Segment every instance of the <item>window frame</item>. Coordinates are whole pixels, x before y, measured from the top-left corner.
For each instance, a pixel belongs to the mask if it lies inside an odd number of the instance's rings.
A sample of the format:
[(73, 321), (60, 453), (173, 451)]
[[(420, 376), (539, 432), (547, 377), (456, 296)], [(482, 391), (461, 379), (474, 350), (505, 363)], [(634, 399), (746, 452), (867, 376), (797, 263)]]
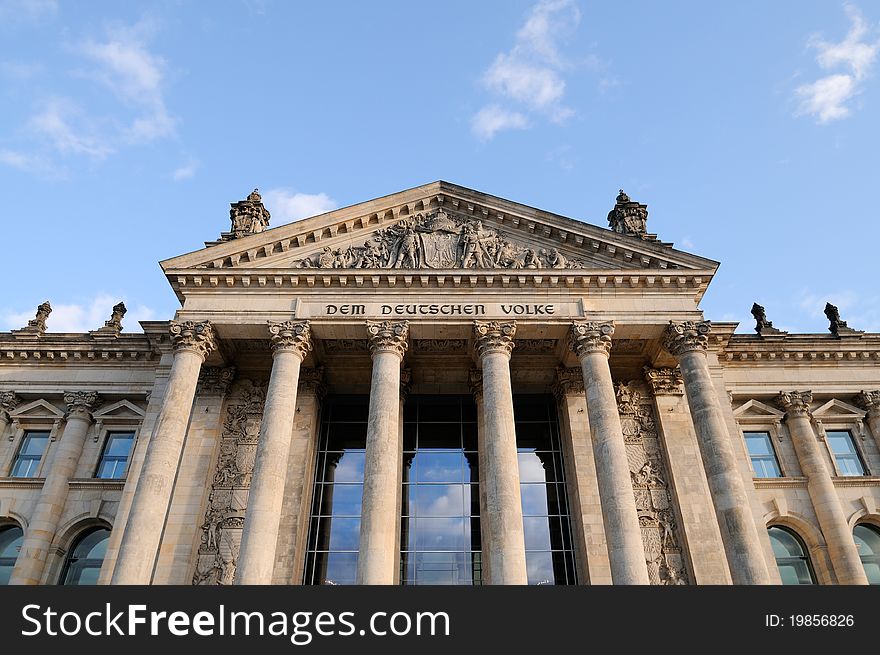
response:
[[(880, 536), (880, 526), (876, 525), (875, 523), (864, 520), (859, 520), (853, 527), (853, 533), (857, 527), (864, 527)], [(870, 558), (875, 560), (880, 566), (880, 552), (878, 552), (873, 554)], [(860, 554), (860, 560), (863, 566), (865, 565), (864, 556)], [(877, 585), (879, 583), (868, 583)]]
[[(23, 540), (24, 534), (24, 528), (15, 521), (9, 522), (8, 521), (0, 523), (0, 534), (13, 530), (17, 530), (21, 533), (19, 538)], [(0, 561), (7, 559), (12, 559), (11, 568), (14, 568), (17, 559), (20, 554), (20, 549), (19, 551), (14, 559), (4, 557), (0, 557)]]
[[(92, 534), (100, 530), (107, 531), (106, 539), (108, 543), (112, 533), (112, 527), (106, 525), (98, 524), (85, 527), (74, 536), (66, 553), (64, 553), (61, 569), (57, 584), (60, 586), (86, 586), (84, 585), (68, 585), (66, 581), (70, 571), (72, 563), (87, 558), (79, 558), (74, 561), (74, 554), (76, 550), (83, 542), (87, 538)], [(105, 557), (101, 559), (101, 564), (97, 567), (100, 577), (100, 571), (106, 558), (106, 547), (105, 550)]]
[[(830, 456), (834, 469), (835, 477), (850, 479), (868, 477), (872, 476), (866, 460), (856, 437), (854, 426), (848, 425), (839, 427), (834, 424), (830, 427), (820, 422), (822, 440), (825, 444), (826, 449)], [(862, 468), (862, 473), (859, 475), (848, 475), (841, 473), (841, 469), (838, 464), (837, 455), (831, 446), (828, 436), (829, 432), (839, 433), (844, 432), (848, 434), (851, 443), (853, 447), (854, 453)]]
[[(811, 585), (820, 585), (812, 559), (812, 555), (805, 539), (794, 529), (787, 525), (776, 523), (772, 523), (766, 526), (768, 533), (768, 538), (771, 542), (771, 551), (772, 549), (772, 538), (768, 532), (772, 529), (778, 529), (792, 536), (800, 546), (803, 554), (800, 559), (806, 563), (807, 570), (811, 579)], [(779, 571), (779, 560), (774, 551), (774, 563)], [(783, 586), (809, 586), (807, 585), (784, 585), (783, 581)], [(786, 559), (794, 559), (796, 558), (790, 557)]]
[[(8, 467), (8, 477), (16, 480), (37, 479), (42, 478), (43, 469), (51, 445), (55, 438), (55, 431), (53, 427), (28, 426), (20, 429), (16, 445), (13, 451), (12, 457)], [(46, 433), (47, 442), (45, 447), (39, 458), (33, 475), (26, 476), (14, 475), (14, 471), (18, 463), (21, 456), (21, 451), (25, 444), (27, 438), (33, 433)]]
[[(120, 425), (112, 425), (108, 427), (102, 427), (98, 432), (98, 441), (102, 442), (97, 461), (93, 470), (92, 478), (111, 481), (125, 480), (129, 471), (138, 437), (138, 431), (136, 427), (126, 428)], [(131, 445), (128, 453), (125, 459), (125, 465), (122, 475), (118, 477), (103, 478), (98, 475), (101, 469), (105, 456), (108, 447), (114, 434), (131, 434)]]
[[(774, 432), (770, 429), (760, 429), (758, 426), (740, 426), (740, 430), (743, 440), (744, 447), (750, 463), (753, 474), (753, 478), (759, 480), (774, 480), (787, 477), (786, 473), (784, 469), (777, 449), (774, 443)], [(758, 476), (755, 469), (753, 457), (749, 450), (747, 434), (766, 434), (770, 445), (770, 449), (779, 472), (779, 476), (770, 477)], [(747, 427), (750, 429), (743, 429), (743, 427)]]

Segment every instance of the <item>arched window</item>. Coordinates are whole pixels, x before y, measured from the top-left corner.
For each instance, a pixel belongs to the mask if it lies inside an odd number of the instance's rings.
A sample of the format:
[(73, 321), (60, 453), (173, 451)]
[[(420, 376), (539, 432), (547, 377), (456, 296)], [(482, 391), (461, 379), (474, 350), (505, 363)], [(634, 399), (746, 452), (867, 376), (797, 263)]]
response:
[(772, 526), (768, 530), (777, 565), (783, 584), (788, 585), (815, 584), (815, 579), (810, 561), (802, 541), (795, 533), (788, 529), (778, 526)]
[(92, 585), (96, 584), (106, 551), (110, 530), (105, 528), (95, 528), (84, 533), (78, 538), (68, 555), (61, 578), (61, 585)]
[(854, 527), (854, 537), (860, 557), (870, 584), (875, 585), (880, 585), (880, 530), (872, 525), (860, 524)]
[(21, 528), (17, 526), (8, 526), (0, 528), (0, 585), (5, 585), (9, 582), (23, 538), (23, 532)]

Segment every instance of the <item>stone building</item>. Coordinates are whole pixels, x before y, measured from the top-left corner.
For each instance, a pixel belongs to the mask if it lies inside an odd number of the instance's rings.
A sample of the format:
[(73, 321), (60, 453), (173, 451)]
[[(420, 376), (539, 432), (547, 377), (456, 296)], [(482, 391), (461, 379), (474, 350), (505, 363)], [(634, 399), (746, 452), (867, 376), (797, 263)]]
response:
[(756, 304), (756, 334), (734, 334), (736, 324), (707, 322), (698, 306), (719, 264), (678, 250), (647, 231), (647, 208), (620, 192), (605, 229), (444, 182), (436, 182), (272, 229), (258, 192), (231, 206), (232, 229), (202, 249), (161, 262), (181, 305), (173, 320), (141, 322), (143, 333), (121, 331), (125, 307), (119, 304), (105, 325), (83, 335), (46, 332), (51, 306), (45, 302), (27, 327), (0, 335), (0, 579), (21, 584), (352, 584), (744, 584), (880, 582), (880, 336), (849, 328), (830, 304), (828, 334), (789, 334), (774, 328)]

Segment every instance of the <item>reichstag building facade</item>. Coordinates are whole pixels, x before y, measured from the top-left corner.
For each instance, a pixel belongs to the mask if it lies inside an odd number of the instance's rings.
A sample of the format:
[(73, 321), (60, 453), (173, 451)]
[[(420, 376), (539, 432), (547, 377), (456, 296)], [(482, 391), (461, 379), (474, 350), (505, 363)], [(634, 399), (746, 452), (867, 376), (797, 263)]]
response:
[(855, 330), (828, 304), (829, 331), (822, 334), (790, 334), (775, 328), (756, 303), (754, 333), (735, 334), (736, 323), (708, 322), (698, 306), (719, 264), (676, 249), (648, 231), (648, 209), (621, 191), (602, 228), (441, 181), (273, 228), (258, 191), (231, 205), (231, 229), (202, 249), (161, 262), (181, 305), (173, 320), (141, 322), (143, 333), (121, 330), (126, 307), (117, 305), (104, 325), (82, 334), (52, 333), (48, 301), (27, 325), (0, 336), (0, 584), (655, 584), (880, 584), (880, 335)]

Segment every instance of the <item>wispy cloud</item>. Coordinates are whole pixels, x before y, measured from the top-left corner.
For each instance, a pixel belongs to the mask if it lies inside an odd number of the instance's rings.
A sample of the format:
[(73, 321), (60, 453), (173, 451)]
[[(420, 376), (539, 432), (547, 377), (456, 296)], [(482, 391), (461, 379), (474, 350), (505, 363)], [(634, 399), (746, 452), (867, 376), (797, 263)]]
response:
[(190, 159), (187, 163), (175, 169), (172, 174), (172, 179), (175, 181), (182, 181), (193, 177), (198, 169), (199, 164), (195, 159)]
[[(483, 86), (500, 100), (482, 107), (471, 119), (472, 132), (481, 140), (487, 141), (503, 130), (527, 128), (531, 123), (524, 111), (542, 115), (555, 122), (560, 122), (573, 115), (574, 111), (563, 103), (567, 84), (562, 74), (571, 68), (571, 64), (561, 52), (560, 47), (573, 33), (580, 22), (581, 14), (573, 0), (542, 0), (532, 7), (526, 22), (517, 32), (514, 46), (509, 51), (499, 53), (485, 72), (481, 80)], [(517, 106), (516, 110), (508, 107), (509, 102)]]
[(850, 29), (843, 41), (836, 43), (827, 41), (816, 35), (810, 38), (809, 45), (817, 51), (816, 60), (822, 70), (842, 69), (846, 72), (836, 72), (797, 88), (795, 92), (800, 101), (796, 115), (812, 115), (822, 124), (845, 118), (851, 114), (851, 108), (847, 105), (860, 91), (874, 64), (880, 45), (879, 39), (870, 40), (873, 30), (863, 17), (858, 8), (851, 4), (845, 4), (845, 10), (851, 22)]
[(288, 188), (275, 188), (261, 193), (264, 203), (272, 215), (273, 222), (277, 225), (279, 221), (291, 221), (327, 212), (337, 208), (337, 202), (324, 193), (312, 194), (295, 192)]
[[(98, 293), (95, 297), (82, 303), (52, 303), (53, 310), (47, 321), (47, 330), (51, 332), (66, 332), (81, 333), (100, 328), (109, 317), (113, 306), (120, 301), (121, 298), (104, 293)], [(134, 332), (141, 331), (138, 322), (142, 320), (149, 320), (155, 318), (155, 312), (149, 307), (139, 304), (130, 306), (123, 320), (123, 331)], [(26, 326), (28, 321), (35, 317), (36, 303), (33, 308), (22, 311), (8, 310), (0, 314), (0, 329), (7, 330), (18, 329)]]
[(824, 331), (819, 326), (827, 326), (827, 320), (824, 314), (825, 303), (829, 302), (838, 307), (842, 319), (847, 322), (850, 328), (872, 332), (880, 332), (880, 295), (863, 294), (851, 289), (840, 289), (817, 293), (811, 289), (803, 289), (800, 293), (797, 302), (797, 307), (810, 325), (816, 326), (812, 331)]
[(55, 16), (58, 12), (58, 0), (0, 0), (0, 27), (28, 23), (35, 23)]

